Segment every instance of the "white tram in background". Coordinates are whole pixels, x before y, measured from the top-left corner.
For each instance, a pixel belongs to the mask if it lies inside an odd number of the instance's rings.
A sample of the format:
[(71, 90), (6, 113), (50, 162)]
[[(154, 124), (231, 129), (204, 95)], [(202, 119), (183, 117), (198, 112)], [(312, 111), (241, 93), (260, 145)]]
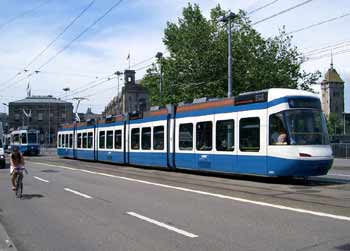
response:
[(333, 160), (331, 148), (329, 144), (326, 121), (321, 109), (321, 104), (317, 95), (305, 91), (286, 89), (271, 89), (261, 91), (242, 94), (233, 98), (206, 100), (200, 99), (188, 104), (170, 105), (164, 108), (141, 114), (112, 117), (103, 120), (84, 122), (65, 126), (58, 133), (57, 151), (59, 156), (69, 158), (125, 164), (160, 167), (173, 170), (178, 169), (187, 169), (212, 172), (246, 174), (268, 176), (296, 176), (301, 177), (325, 175), (331, 167)]
[(11, 152), (14, 147), (18, 147), (21, 152), (26, 155), (39, 155), (40, 153), (40, 145), (38, 140), (39, 138), (39, 131), (35, 129), (25, 129), (22, 128), (15, 130), (10, 133), (10, 146)]

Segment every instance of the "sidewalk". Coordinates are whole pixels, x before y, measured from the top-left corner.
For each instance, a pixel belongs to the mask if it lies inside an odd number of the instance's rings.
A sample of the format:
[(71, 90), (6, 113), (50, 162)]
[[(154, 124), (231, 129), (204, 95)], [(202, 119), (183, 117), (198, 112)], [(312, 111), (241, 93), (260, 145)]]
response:
[(336, 167), (340, 167), (349, 168), (350, 170), (350, 159), (343, 159), (335, 158), (334, 161), (333, 166)]
[(17, 251), (16, 247), (14, 245), (8, 235), (6, 231), (0, 222), (0, 251)]

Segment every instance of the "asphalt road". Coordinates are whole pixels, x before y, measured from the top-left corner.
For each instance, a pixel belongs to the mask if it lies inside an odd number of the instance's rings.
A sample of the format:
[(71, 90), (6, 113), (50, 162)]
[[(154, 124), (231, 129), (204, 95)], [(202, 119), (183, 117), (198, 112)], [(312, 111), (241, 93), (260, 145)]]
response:
[(27, 158), (27, 166), (29, 173), (24, 180), (24, 199), (18, 200), (10, 189), (9, 169), (0, 169), (0, 220), (18, 250), (161, 250), (335, 250), (350, 250), (350, 169), (342, 167), (331, 169), (331, 175), (314, 178), (308, 181), (295, 180), (291, 181), (253, 177), (208, 175), (179, 172), (170, 172), (153, 169), (128, 167), (97, 163), (60, 159), (54, 156), (44, 156)]

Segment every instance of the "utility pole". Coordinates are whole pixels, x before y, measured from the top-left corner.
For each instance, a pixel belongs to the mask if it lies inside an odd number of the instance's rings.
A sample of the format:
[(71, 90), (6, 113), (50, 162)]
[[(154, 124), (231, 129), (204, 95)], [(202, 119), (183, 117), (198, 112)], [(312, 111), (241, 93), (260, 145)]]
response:
[(228, 40), (228, 97), (232, 97), (232, 22), (236, 16), (236, 14), (230, 12), (225, 16), (222, 17), (217, 20), (223, 22), (227, 24)]
[(124, 74), (123, 73), (119, 71), (117, 71), (113, 74), (117, 75), (117, 99), (116, 111), (116, 115), (118, 115), (120, 107), (119, 100), (119, 87), (120, 89), (119, 83), (120, 79), (120, 75)]
[(161, 103), (162, 101), (162, 89), (163, 81), (162, 66), (162, 62), (163, 54), (162, 52), (158, 52), (155, 57), (158, 59), (160, 71), (160, 82), (159, 86), (160, 98)]
[[(71, 88), (67, 87), (62, 89), (65, 93), (65, 101), (67, 101), (67, 93), (71, 90), (69, 89)], [(65, 104), (64, 108), (65, 106), (65, 123), (67, 123), (67, 104)]]

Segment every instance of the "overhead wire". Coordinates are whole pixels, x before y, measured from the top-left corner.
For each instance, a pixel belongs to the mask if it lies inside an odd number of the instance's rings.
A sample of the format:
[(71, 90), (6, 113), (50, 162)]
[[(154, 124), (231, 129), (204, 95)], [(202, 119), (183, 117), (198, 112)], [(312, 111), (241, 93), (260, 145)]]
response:
[(4, 22), (5, 23), (0, 24), (0, 30), (7, 25), (28, 14), (32, 12), (34, 12), (42, 7), (51, 1), (53, 0), (48, 0), (43, 2), (42, 3), (35, 7), (31, 9), (25, 11), (11, 18)]
[[(29, 66), (31, 65), (41, 56), (60, 38), (78, 19), (91, 7), (96, 0), (92, 0), (74, 19), (54, 38), (41, 52), (34, 57), (33, 58), (23, 69), (22, 71), (26, 71)], [(20, 72), (16, 73), (13, 77), (9, 78), (11, 79), (8, 83), (12, 82), (13, 79), (14, 81), (21, 71)], [(4, 89), (10, 86), (12, 84), (10, 84), (5, 87), (4, 88)], [(52, 0), (50, 0), (49, 1), (45, 1), (48, 2)]]
[(87, 6), (83, 8), (81, 12), (62, 30), (49, 44), (28, 63), (24, 68), (26, 68), (33, 64), (36, 60), (44, 54), (57, 40), (79, 19), (84, 13), (88, 11), (94, 3), (97, 0), (92, 0)]
[(264, 5), (253, 10), (248, 12), (247, 15), (250, 15), (255, 13), (275, 3), (279, 1), (280, 0), (275, 0), (273, 1), (268, 3)]
[(342, 18), (346, 17), (350, 15), (350, 13), (347, 13), (336, 17), (325, 20), (311, 25), (298, 29), (292, 31), (287, 33), (287, 35), (294, 34), (302, 31), (307, 30), (320, 25), (331, 22), (335, 21)]
[(120, 5), (123, 0), (118, 0), (105, 12), (99, 17), (94, 21), (87, 27), (74, 38), (70, 41), (61, 49), (53, 56), (50, 58), (38, 68), (40, 70), (46, 66), (50, 63), (57, 57), (67, 49), (76, 41), (80, 38), (86, 33), (99, 22), (106, 16), (114, 9), (119, 5)]
[(281, 11), (274, 14), (270, 16), (264, 18), (260, 20), (253, 23), (252, 26), (259, 24), (275, 17), (290, 11), (307, 4), (313, 1), (314, 0), (308, 0), (293, 6)]

